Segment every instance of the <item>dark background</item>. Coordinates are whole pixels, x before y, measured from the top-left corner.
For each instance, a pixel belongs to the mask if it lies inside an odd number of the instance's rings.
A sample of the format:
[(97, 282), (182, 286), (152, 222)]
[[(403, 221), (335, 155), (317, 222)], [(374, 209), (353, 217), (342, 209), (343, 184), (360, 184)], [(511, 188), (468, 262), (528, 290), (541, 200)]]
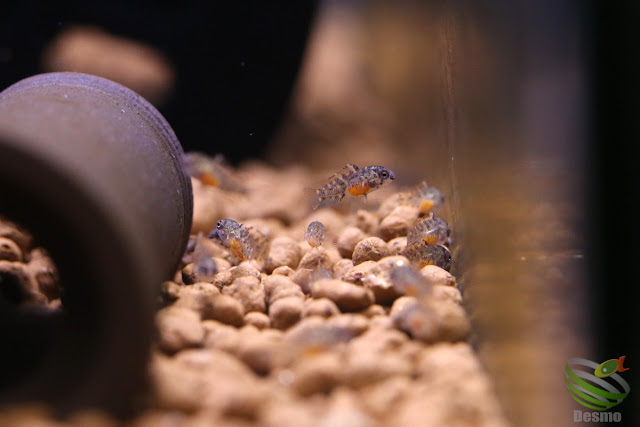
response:
[(589, 52), (593, 86), (592, 115), (592, 129), (594, 140), (592, 154), (590, 204), (593, 230), (592, 249), (598, 261), (592, 268), (596, 277), (593, 302), (593, 324), (597, 325), (596, 360), (604, 361), (626, 355), (625, 367), (630, 368), (624, 375), (631, 388), (630, 397), (620, 406), (624, 425), (638, 425), (637, 410), (633, 404), (639, 401), (633, 394), (640, 391), (638, 376), (640, 357), (638, 346), (638, 313), (640, 309), (638, 268), (640, 264), (638, 246), (640, 212), (638, 200), (640, 182), (637, 145), (640, 141), (639, 103), (640, 99), (640, 63), (638, 57), (640, 2), (593, 2), (592, 15), (593, 32), (591, 37), (593, 49)]
[(28, 0), (24, 1), (5, 1), (0, 9), (0, 48), (4, 48), (0, 60), (0, 88), (4, 88), (24, 78), (42, 72), (40, 61), (42, 49), (63, 29), (74, 24), (93, 24), (112, 34), (141, 41), (158, 49), (166, 55), (177, 72), (176, 83), (168, 100), (159, 109), (174, 129), (185, 150), (200, 150), (212, 153), (222, 152), (232, 163), (248, 157), (260, 157), (266, 144), (284, 114), (306, 43), (317, 2), (309, 0), (284, 2), (183, 0), (179, 2), (125, 1), (64, 1)]

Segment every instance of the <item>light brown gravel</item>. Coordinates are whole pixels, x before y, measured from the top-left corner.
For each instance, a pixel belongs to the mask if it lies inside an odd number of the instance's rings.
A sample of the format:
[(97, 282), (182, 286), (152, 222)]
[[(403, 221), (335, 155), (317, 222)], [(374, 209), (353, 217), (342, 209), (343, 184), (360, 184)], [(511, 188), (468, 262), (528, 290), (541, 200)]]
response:
[(377, 237), (370, 237), (362, 240), (354, 247), (352, 258), (354, 266), (366, 261), (377, 261), (380, 259), (391, 255), (390, 251), (385, 241)]
[(373, 293), (369, 290), (362, 287), (354, 285), (350, 283), (335, 279), (322, 279), (313, 284), (311, 293), (313, 298), (327, 298), (335, 302), (338, 307), (343, 311), (355, 311), (362, 310), (373, 304), (374, 300)]

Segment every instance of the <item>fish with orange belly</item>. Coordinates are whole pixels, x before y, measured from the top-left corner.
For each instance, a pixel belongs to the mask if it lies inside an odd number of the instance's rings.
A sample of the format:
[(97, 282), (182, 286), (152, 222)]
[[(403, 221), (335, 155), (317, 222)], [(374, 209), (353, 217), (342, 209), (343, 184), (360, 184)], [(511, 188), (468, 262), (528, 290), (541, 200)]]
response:
[(348, 194), (354, 197), (363, 196), (366, 201), (367, 194), (379, 188), (383, 185), (395, 179), (394, 173), (390, 170), (382, 166), (368, 166), (362, 169), (352, 164), (348, 164), (329, 178), (329, 182), (323, 187), (314, 191), (316, 196), (312, 201), (312, 207), (314, 210), (325, 200), (332, 200), (336, 202), (340, 201)]
[(210, 187), (214, 187), (231, 192), (244, 194), (248, 191), (237, 176), (237, 174), (231, 167), (227, 165), (223, 156), (219, 154), (214, 157), (211, 157), (203, 153), (197, 152), (186, 152), (183, 158), (183, 165), (185, 170), (191, 177), (195, 178), (205, 185)]
[(246, 226), (231, 219), (222, 219), (217, 222), (216, 227), (210, 234), (209, 238), (216, 239), (234, 256), (242, 260), (262, 260), (266, 259), (269, 249), (269, 243), (266, 237), (257, 230), (250, 226)]

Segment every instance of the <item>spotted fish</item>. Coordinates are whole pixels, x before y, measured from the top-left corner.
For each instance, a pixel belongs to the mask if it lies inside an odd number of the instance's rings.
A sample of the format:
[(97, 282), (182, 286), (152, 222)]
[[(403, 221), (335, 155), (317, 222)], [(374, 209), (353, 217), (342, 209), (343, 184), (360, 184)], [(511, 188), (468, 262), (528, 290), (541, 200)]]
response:
[(445, 245), (430, 245), (423, 241), (420, 242), (410, 245), (400, 252), (400, 255), (406, 256), (416, 268), (420, 269), (428, 265), (435, 265), (448, 271), (451, 267), (452, 260), (450, 251)]
[(197, 152), (189, 152), (184, 154), (184, 167), (186, 172), (191, 176), (197, 179), (205, 185), (212, 187), (216, 187), (222, 190), (238, 193), (246, 193), (247, 189), (243, 185), (238, 178), (235, 172), (231, 167), (227, 165), (222, 155), (218, 155), (211, 157), (203, 153)]
[(357, 166), (352, 164), (348, 164), (330, 177), (327, 184), (321, 188), (315, 190), (315, 196), (312, 202), (312, 208), (316, 209), (322, 201), (327, 200), (340, 201), (348, 194), (354, 197), (363, 196), (366, 198), (367, 194), (381, 187), (382, 185), (395, 179), (394, 173), (390, 170), (382, 166), (368, 166), (361, 169)]
[(435, 187), (429, 186), (425, 180), (417, 185), (404, 191), (396, 193), (383, 202), (379, 210), (380, 215), (387, 216), (396, 206), (408, 206), (418, 208), (420, 214), (427, 214), (444, 203), (444, 197), (440, 190)]
[(414, 227), (410, 229), (407, 235), (407, 245), (417, 244), (423, 241), (430, 245), (443, 244), (449, 243), (448, 242), (451, 232), (449, 225), (444, 219), (434, 217), (432, 212), (430, 217), (424, 218), (417, 223)]
[(305, 239), (311, 247), (315, 248), (316, 247), (322, 246), (325, 240), (325, 228), (322, 222), (318, 221), (312, 221), (308, 226), (305, 235)]
[(209, 238), (216, 239), (236, 257), (242, 260), (262, 260), (266, 259), (269, 249), (269, 243), (266, 237), (257, 230), (250, 226), (246, 226), (231, 219), (223, 219), (217, 222), (216, 227), (210, 234)]

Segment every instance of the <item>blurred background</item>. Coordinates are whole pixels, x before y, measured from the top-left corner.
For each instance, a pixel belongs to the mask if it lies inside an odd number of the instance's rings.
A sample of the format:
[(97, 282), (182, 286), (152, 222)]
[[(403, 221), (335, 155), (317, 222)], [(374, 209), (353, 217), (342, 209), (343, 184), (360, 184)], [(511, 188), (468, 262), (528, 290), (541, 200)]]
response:
[[(45, 2), (37, 1), (5, 2), (0, 15), (0, 86), (4, 88), (27, 76), (46, 71), (78, 71), (104, 76), (134, 89), (156, 105), (171, 124), (186, 151), (221, 153), (234, 164), (256, 158), (277, 165), (301, 164), (316, 169), (337, 169), (346, 164), (382, 164), (396, 171), (399, 185), (411, 185), (424, 178), (447, 194), (447, 215), (456, 233), (459, 278), (475, 330), (473, 342), (494, 379), (508, 417), (518, 425), (567, 425), (576, 406), (566, 392), (563, 379), (564, 363), (573, 356), (601, 361), (626, 355), (627, 378), (634, 389), (633, 293), (638, 210), (632, 204), (636, 192), (631, 149), (637, 138), (638, 67), (634, 60), (638, 4), (573, 1), (398, 1), (208, 2), (186, 0), (167, 7), (144, 1)], [(624, 422), (634, 426), (638, 399), (632, 395), (620, 408)]]

